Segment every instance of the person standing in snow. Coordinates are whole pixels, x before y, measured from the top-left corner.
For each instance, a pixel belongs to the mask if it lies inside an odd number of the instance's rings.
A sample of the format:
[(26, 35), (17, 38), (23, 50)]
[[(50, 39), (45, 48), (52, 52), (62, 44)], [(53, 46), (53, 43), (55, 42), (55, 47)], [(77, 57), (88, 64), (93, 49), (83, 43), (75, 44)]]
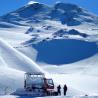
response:
[(66, 96), (67, 89), (67, 85), (65, 84), (63, 88), (64, 94)]
[(61, 86), (59, 84), (57, 88), (58, 95), (61, 95)]

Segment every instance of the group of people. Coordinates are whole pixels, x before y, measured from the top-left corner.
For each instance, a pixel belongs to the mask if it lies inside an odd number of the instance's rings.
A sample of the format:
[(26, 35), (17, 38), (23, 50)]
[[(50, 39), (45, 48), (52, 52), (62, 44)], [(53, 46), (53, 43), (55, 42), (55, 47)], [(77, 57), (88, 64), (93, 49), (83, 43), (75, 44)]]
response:
[[(58, 95), (61, 95), (61, 86), (59, 84), (57, 87), (57, 91)], [(65, 97), (66, 95), (67, 89), (67, 85), (65, 84), (63, 88), (63, 91)]]

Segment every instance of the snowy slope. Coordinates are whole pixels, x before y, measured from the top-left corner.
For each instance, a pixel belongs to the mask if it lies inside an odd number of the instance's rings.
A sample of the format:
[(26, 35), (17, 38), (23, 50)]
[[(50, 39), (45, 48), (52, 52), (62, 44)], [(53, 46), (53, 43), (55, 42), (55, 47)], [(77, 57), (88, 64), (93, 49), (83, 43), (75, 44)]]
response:
[(7, 93), (8, 94), (12, 93), (14, 91), (19, 88), (23, 88), (24, 84), (23, 86), (24, 80), (23, 82), (24, 78), (24, 72), (22, 71), (17, 70), (7, 67), (1, 67), (0, 65), (0, 95)]
[(36, 3), (32, 2), (28, 2), (31, 4), (28, 4), (21, 8), (13, 12), (7, 14), (1, 17), (1, 21), (6, 21), (6, 22), (10, 21), (8, 22), (15, 24), (16, 22), (16, 26), (19, 22), (21, 25), (23, 21), (24, 22), (28, 24), (29, 23), (33, 23), (35, 20), (35, 23), (39, 22), (38, 23), (41, 21), (42, 22), (44, 20), (50, 20), (50, 19), (54, 20), (61, 21), (62, 24), (73, 25), (71, 26), (76, 25), (78, 25), (84, 23), (82, 24), (89, 23), (87, 24), (93, 23), (91, 24), (96, 24), (98, 23), (97, 19), (98, 17), (76, 5), (72, 4), (61, 3), (57, 3), (53, 6), (48, 6), (44, 4), (42, 4), (35, 2)]
[(8, 44), (3, 40), (0, 39), (0, 56), (2, 59), (1, 58), (2, 63), (5, 62), (4, 64), (7, 64), (5, 66), (13, 68), (20, 70), (22, 70), (26, 72), (42, 72), (39, 66), (33, 62), (33, 61), (23, 54), (19, 52)]
[(10, 45), (5, 41), (2, 39), (0, 39), (0, 94), (4, 94), (5, 92), (10, 93), (11, 93), (17, 89), (19, 88), (23, 88), (24, 86), (24, 73), (29, 72), (44, 72), (35, 62), (28, 57), (23, 54), (22, 53), (18, 51)]
[(75, 63), (65, 65), (59, 66), (53, 66), (41, 63), (43, 64), (40, 65), (44, 65), (43, 68), (45, 70), (49, 72), (53, 78), (54, 80), (55, 81), (61, 84), (62, 85), (64, 85), (66, 83), (69, 89), (67, 95), (71, 95), (69, 93), (71, 92), (70, 87), (75, 89), (78, 91), (84, 92), (86, 94), (90, 95), (94, 94), (92, 95), (98, 94), (97, 91), (98, 85), (97, 87), (98, 79), (98, 71), (97, 73), (98, 67), (98, 54), (95, 55), (90, 58), (83, 60), (80, 61)]
[[(98, 85), (97, 87), (98, 80), (97, 76), (98, 76), (97, 70), (98, 70), (98, 22), (98, 16), (95, 15), (82, 8), (77, 6), (77, 5), (70, 4), (58, 3), (53, 6), (48, 6), (44, 4), (41, 4), (37, 2), (31, 2), (17, 10), (0, 17), (0, 70), (2, 71), (0, 74), (0, 87), (4, 88), (7, 87), (12, 87), (9, 89), (15, 89), (21, 87), (23, 87), (23, 76), (24, 72), (40, 72), (38, 71), (44, 72), (41, 68), (50, 73), (49, 76), (53, 78), (55, 82), (62, 85), (66, 83), (68, 85), (69, 89), (67, 95), (78, 95), (82, 93), (83, 91), (83, 94), (97, 94), (98, 90)], [(40, 68), (36, 63), (35, 65), (34, 61), (40, 65)], [(9, 82), (5, 85), (6, 81), (8, 81)], [(19, 81), (17, 83), (17, 80), (21, 80)], [(15, 84), (16, 85), (12, 85), (10, 84)]]

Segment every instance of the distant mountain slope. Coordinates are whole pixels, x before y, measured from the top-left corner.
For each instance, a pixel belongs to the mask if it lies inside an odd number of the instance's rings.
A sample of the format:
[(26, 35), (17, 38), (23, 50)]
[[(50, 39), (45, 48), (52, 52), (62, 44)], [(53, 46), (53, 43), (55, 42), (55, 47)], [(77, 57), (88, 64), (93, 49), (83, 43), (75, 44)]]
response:
[(98, 25), (98, 17), (92, 14), (78, 6), (73, 4), (59, 3), (58, 3), (53, 6), (48, 6), (44, 4), (42, 4), (35, 2), (37, 3), (34, 3), (26, 5), (23, 7), (13, 12), (7, 14), (1, 17), (0, 18), (1, 21), (6, 21), (4, 22), (11, 23), (17, 25), (28, 25), (32, 23), (39, 23), (45, 20), (54, 20), (59, 21), (63, 24), (66, 24), (70, 26), (80, 25), (81, 24), (88, 23), (88, 24), (90, 23)]
[[(51, 64), (64, 64), (71, 63), (90, 57), (97, 53), (97, 44), (96, 44), (98, 40), (97, 35), (98, 37), (98, 17), (95, 15), (76, 5), (72, 4), (61, 3), (57, 3), (53, 6), (50, 6), (36, 2), (32, 2), (32, 3), (26, 5), (17, 10), (0, 17), (0, 37), (7, 40), (8, 42), (19, 50), (27, 55), (30, 54), (31, 50), (27, 53), (25, 48), (25, 52), (21, 47), (28, 47), (28, 51), (30, 46), (30, 48), (35, 48), (36, 52), (36, 61), (41, 62), (43, 62)], [(7, 35), (7, 37), (5, 36), (4, 31)], [(28, 56), (32, 58), (33, 60), (32, 56)]]

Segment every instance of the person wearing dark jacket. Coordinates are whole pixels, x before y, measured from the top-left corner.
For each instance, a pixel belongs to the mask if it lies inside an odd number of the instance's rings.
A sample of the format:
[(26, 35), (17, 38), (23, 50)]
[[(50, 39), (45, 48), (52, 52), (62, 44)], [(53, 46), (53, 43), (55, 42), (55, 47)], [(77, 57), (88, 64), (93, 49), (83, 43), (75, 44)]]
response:
[(63, 88), (64, 92), (65, 97), (66, 95), (67, 89), (67, 85), (65, 84)]
[(61, 95), (61, 86), (59, 84), (57, 88), (58, 95)]

